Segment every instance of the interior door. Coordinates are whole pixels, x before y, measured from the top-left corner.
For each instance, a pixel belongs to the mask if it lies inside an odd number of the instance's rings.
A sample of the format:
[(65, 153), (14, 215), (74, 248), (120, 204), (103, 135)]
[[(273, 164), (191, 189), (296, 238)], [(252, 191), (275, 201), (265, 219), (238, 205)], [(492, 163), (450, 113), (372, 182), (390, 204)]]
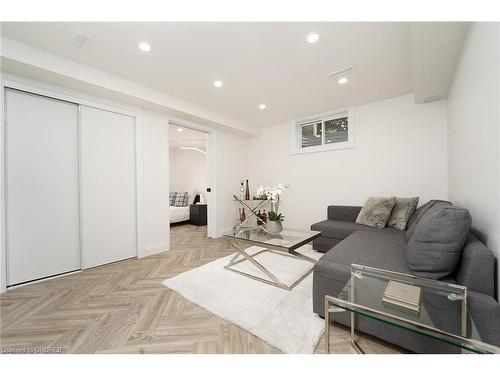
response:
[(78, 171), (78, 105), (6, 88), (5, 97), (6, 120), (5, 131), (6, 220), (7, 282), (9, 286), (28, 281), (80, 269)]
[(136, 197), (135, 118), (128, 116), (90, 107), (80, 106), (80, 113), (81, 168), (82, 228), (82, 252), (83, 268), (87, 268), (137, 256), (136, 223)]

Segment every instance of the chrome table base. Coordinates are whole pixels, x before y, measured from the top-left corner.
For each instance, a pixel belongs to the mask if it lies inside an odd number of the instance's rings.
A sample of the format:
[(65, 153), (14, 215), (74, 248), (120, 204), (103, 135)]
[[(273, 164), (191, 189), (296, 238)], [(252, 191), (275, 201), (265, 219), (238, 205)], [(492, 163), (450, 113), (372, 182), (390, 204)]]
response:
[[(264, 283), (268, 284), (290, 291), (303, 280), (313, 271), (313, 267), (292, 284), (289, 286), (261, 264), (255, 257), (264, 252), (270, 252), (284, 256), (295, 258), (303, 259), (315, 264), (316, 260), (294, 251), (285, 252), (280, 247), (279, 250), (274, 250), (272, 246), (266, 245), (268, 248), (259, 251), (252, 254), (247, 253), (245, 248), (240, 247), (236, 242), (231, 241), (232, 245), (237, 249), (237, 253), (232, 257), (228, 264), (224, 267), (225, 269)], [(244, 261), (248, 261), (270, 279), (266, 279), (234, 268), (234, 266)]]
[[(345, 312), (346, 310), (335, 306), (331, 307), (328, 299), (325, 297), (325, 332), (326, 350), (326, 354), (330, 354), (330, 331), (332, 323), (330, 321), (330, 313)], [(351, 323), (350, 327), (351, 341), (352, 346), (358, 354), (365, 354), (365, 352), (360, 346), (356, 337), (355, 332), (355, 314), (351, 311)]]

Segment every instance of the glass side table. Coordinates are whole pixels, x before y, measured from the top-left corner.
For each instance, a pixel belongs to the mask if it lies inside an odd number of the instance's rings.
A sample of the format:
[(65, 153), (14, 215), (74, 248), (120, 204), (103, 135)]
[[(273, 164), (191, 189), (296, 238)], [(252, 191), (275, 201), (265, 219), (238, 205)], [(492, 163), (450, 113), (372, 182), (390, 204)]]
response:
[[(500, 348), (486, 343), (482, 341), (467, 307), (467, 289), (463, 286), (360, 265), (352, 264), (351, 269), (351, 276), (345, 287), (338, 296), (325, 296), (325, 320), (326, 352), (330, 353), (330, 313), (351, 312), (351, 342), (357, 353), (365, 353), (356, 341), (355, 330), (356, 317), (360, 315), (367, 318), (376, 320), (401, 329), (406, 329), (449, 344), (459, 348), (464, 352), (479, 353), (500, 353)], [(398, 310), (382, 303), (382, 298), (389, 281), (394, 281), (419, 287), (421, 288), (421, 309), (418, 315)]]

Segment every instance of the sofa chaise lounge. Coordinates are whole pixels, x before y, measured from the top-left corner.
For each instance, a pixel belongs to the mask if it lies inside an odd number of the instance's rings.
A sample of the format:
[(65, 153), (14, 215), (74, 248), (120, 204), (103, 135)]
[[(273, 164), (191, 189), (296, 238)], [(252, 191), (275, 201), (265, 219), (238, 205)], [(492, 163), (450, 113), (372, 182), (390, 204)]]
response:
[[(402, 273), (411, 274), (406, 258), (406, 247), (418, 224), (434, 212), (447, 206), (451, 206), (451, 202), (432, 200), (417, 209), (408, 222), (407, 230), (402, 231), (392, 228), (375, 228), (354, 223), (362, 207), (350, 206), (328, 206), (327, 211), (327, 220), (313, 224), (310, 229), (322, 232), (322, 236), (313, 242), (313, 248), (325, 253), (315, 266), (313, 276), (313, 311), (324, 318), (324, 295), (336, 296), (341, 292), (350, 277), (350, 267), (353, 263)], [(474, 234), (468, 232), (460, 262), (454, 271), (441, 280), (466, 286), (468, 295), (468, 306), (474, 321), (483, 341), (500, 347), (500, 306), (495, 299), (495, 259), (493, 254)], [(417, 353), (457, 353), (458, 349), (448, 344), (368, 318), (359, 316), (355, 325), (358, 330)], [(346, 313), (331, 314), (332, 321), (350, 326), (350, 315)]]

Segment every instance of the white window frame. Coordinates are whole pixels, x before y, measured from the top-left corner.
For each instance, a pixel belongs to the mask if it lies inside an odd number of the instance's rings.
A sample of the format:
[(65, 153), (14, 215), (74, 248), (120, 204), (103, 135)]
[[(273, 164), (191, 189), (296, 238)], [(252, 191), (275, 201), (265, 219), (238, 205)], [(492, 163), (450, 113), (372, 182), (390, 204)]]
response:
[[(324, 113), (295, 120), (290, 124), (291, 136), (291, 147), (290, 154), (299, 154), (346, 149), (353, 148), (354, 146), (354, 108), (351, 107), (330, 112)], [(325, 133), (324, 124), (326, 121), (346, 116), (348, 117), (348, 139), (344, 142), (338, 142), (329, 144), (325, 144)], [(301, 128), (305, 125), (314, 122), (319, 122), (322, 121), (322, 130), (321, 145), (305, 147), (302, 147), (302, 135)]]

